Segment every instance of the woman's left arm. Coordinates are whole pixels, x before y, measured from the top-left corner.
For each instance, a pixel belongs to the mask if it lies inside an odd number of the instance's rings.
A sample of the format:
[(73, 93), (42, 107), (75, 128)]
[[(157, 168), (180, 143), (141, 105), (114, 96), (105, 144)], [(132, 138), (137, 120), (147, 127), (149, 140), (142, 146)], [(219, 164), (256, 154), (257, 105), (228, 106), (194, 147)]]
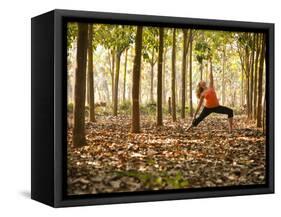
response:
[(200, 100), (198, 104), (197, 108), (194, 115), (193, 119), (195, 119), (202, 105), (204, 98), (203, 94), (202, 96), (201, 94)]

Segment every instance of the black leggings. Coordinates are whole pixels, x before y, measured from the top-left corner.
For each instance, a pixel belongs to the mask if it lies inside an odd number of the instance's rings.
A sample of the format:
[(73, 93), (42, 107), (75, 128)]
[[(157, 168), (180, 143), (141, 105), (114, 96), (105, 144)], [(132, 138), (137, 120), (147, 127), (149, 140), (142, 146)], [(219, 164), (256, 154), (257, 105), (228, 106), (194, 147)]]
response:
[(233, 110), (227, 107), (223, 106), (217, 106), (219, 107), (209, 108), (204, 107), (201, 113), (198, 118), (194, 119), (193, 123), (192, 121), (192, 126), (196, 126), (202, 121), (210, 114), (212, 113), (227, 114), (229, 119), (230, 118), (234, 117), (233, 116)]

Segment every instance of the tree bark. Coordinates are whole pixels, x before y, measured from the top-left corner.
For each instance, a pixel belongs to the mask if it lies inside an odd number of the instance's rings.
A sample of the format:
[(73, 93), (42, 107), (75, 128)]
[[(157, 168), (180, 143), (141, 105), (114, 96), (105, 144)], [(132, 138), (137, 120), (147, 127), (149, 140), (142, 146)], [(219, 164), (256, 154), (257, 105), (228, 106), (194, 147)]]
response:
[(87, 54), (88, 32), (88, 24), (83, 23), (79, 23), (78, 26), (77, 52), (77, 62), (75, 88), (75, 94), (74, 113), (74, 117), (73, 140), (73, 145), (76, 147), (80, 147), (86, 145), (85, 132), (85, 106), (86, 84), (86, 76)]
[(252, 47), (251, 58), (251, 63), (250, 80), (250, 94), (249, 98), (250, 102), (250, 119), (254, 118), (253, 117), (253, 87), (254, 81), (253, 83), (254, 78), (253, 80), (254, 70), (254, 65), (255, 49), (255, 43), (254, 43), (256, 39), (255, 38), (255, 33), (252, 34), (254, 34), (253, 36), (253, 40), (252, 38), (254, 46)]
[(124, 75), (123, 90), (123, 102), (125, 102), (126, 98), (126, 83), (127, 69), (127, 60), (128, 50), (127, 48), (125, 52), (125, 56), (124, 71)]
[(118, 93), (119, 79), (120, 63), (121, 56), (121, 52), (117, 52), (116, 57), (116, 70), (115, 74), (114, 89), (114, 98), (113, 115), (116, 116), (117, 116), (118, 108)]
[(90, 121), (93, 122), (95, 121), (95, 114), (94, 97), (94, 91), (93, 66), (93, 41), (92, 43), (93, 37), (93, 27), (90, 23), (89, 26), (89, 30), (88, 47), (88, 73), (89, 91), (89, 103), (90, 117)]
[(153, 82), (154, 84), (154, 49), (153, 47), (152, 54), (152, 58), (150, 63), (151, 65), (151, 84), (150, 89), (151, 87), (150, 92), (150, 102), (153, 103), (154, 101), (153, 90), (154, 86)]
[(171, 78), (172, 82), (171, 86), (172, 90), (172, 119), (175, 123), (176, 119), (176, 98), (175, 87), (176, 71), (176, 29), (174, 29), (173, 32), (173, 39), (172, 56), (172, 80)]
[(171, 97), (169, 97), (168, 100), (168, 111), (171, 116), (172, 112), (172, 109), (171, 106), (172, 108), (171, 103)]
[(193, 39), (192, 30), (190, 30), (190, 43), (189, 56), (190, 54), (189, 61), (189, 99), (190, 113), (190, 117), (193, 117), (193, 108), (192, 91), (192, 49), (193, 51), (192, 46)]
[(162, 126), (163, 124), (162, 106), (162, 79), (163, 61), (163, 46), (164, 42), (163, 41), (164, 29), (160, 27), (159, 30), (159, 46), (158, 63), (158, 67), (157, 84), (157, 126)]
[(222, 72), (222, 104), (225, 105), (225, 82), (226, 84), (225, 79), (225, 59), (226, 53), (225, 55), (226, 51), (226, 47), (224, 45), (223, 52), (223, 57)]
[(249, 50), (248, 46), (246, 46), (245, 51), (245, 67), (246, 71), (245, 69), (246, 79), (246, 91), (247, 107), (247, 115), (249, 119), (250, 117), (250, 100), (249, 96), (250, 86), (250, 72), (249, 74), (250, 70), (249, 54)]
[(258, 118), (257, 117), (257, 89), (258, 73), (258, 65), (260, 53), (260, 38), (258, 33), (255, 34), (257, 34), (256, 37), (256, 48), (257, 48), (255, 60), (255, 65), (254, 86), (254, 103), (253, 108), (254, 112), (253, 116), (254, 114), (254, 119)]
[(182, 103), (181, 110), (181, 118), (184, 119), (185, 117), (185, 110), (186, 92), (186, 71), (187, 53), (188, 49), (187, 48), (187, 29), (183, 29), (183, 46), (182, 63), (182, 95), (181, 99)]
[(245, 94), (245, 90), (244, 92), (245, 87), (244, 83), (245, 77), (244, 79), (244, 74), (246, 74), (245, 70), (245, 66), (242, 53), (240, 48), (238, 46), (238, 52), (241, 64), (241, 72), (242, 76), (241, 85), (241, 108), (244, 108)]
[(244, 104), (244, 75), (243, 66), (242, 68), (242, 75), (241, 90), (241, 108), (243, 108)]
[(112, 59), (111, 71), (112, 87), (112, 105), (114, 102), (114, 90), (115, 90), (114, 86), (114, 82), (115, 68), (115, 61), (116, 55), (114, 50), (111, 51)]
[(265, 48), (265, 36), (263, 33), (262, 36), (261, 54), (259, 68), (258, 87), (258, 93), (257, 110), (257, 127), (262, 127), (262, 90), (263, 76), (264, 66)]
[(132, 127), (131, 131), (134, 133), (139, 133), (140, 131), (140, 120), (139, 101), (139, 94), (140, 80), (141, 66), (141, 62), (142, 42), (142, 33), (143, 27), (138, 25), (137, 30), (136, 37), (135, 42), (136, 40), (135, 49), (135, 54), (133, 70), (133, 74), (132, 101)]
[(263, 119), (262, 117), (263, 121), (262, 122), (264, 123), (262, 124), (263, 126), (263, 133), (265, 136), (266, 128), (266, 98), (264, 94), (263, 108)]
[[(166, 74), (165, 69), (166, 65), (165, 67), (166, 61), (166, 55), (167, 49), (164, 48), (164, 42), (163, 44), (163, 72), (162, 70), (163, 78), (162, 86), (163, 98), (162, 96), (163, 105), (166, 105)], [(163, 31), (165, 31), (164, 29)]]

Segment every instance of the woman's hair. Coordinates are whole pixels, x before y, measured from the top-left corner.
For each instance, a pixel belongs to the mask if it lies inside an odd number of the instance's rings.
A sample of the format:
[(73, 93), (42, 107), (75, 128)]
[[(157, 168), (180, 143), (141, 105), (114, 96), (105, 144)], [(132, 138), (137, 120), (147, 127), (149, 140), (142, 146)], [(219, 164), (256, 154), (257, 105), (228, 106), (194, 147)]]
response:
[(196, 89), (196, 95), (198, 99), (200, 98), (202, 93), (204, 89), (201, 87), (200, 82), (199, 82)]

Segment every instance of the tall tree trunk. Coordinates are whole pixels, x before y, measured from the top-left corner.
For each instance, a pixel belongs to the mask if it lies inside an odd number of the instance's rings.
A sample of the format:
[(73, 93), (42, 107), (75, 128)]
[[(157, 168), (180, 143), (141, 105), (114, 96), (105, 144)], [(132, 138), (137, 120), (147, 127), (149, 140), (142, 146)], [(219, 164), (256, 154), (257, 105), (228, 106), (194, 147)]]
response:
[(174, 29), (173, 32), (173, 39), (172, 56), (172, 80), (171, 88), (172, 94), (172, 119), (175, 123), (176, 119), (176, 98), (175, 87), (176, 71), (176, 29)]
[(263, 33), (262, 36), (261, 54), (259, 68), (258, 87), (258, 93), (257, 110), (257, 127), (262, 127), (262, 90), (263, 76), (264, 66), (265, 48), (265, 36)]
[(249, 95), (250, 102), (250, 119), (254, 118), (253, 117), (253, 92), (254, 92), (253, 90), (254, 86), (253, 86), (254, 84), (253, 79), (254, 81), (253, 75), (254, 77), (254, 65), (255, 49), (255, 39), (256, 41), (255, 33), (252, 34), (254, 34), (253, 37), (252, 41), (253, 43), (251, 55), (251, 63), (250, 80), (250, 97)]
[(87, 107), (88, 106), (90, 105), (90, 90), (89, 75), (88, 71), (89, 65), (89, 58), (88, 60), (86, 74), (86, 102), (85, 102)]
[[(166, 105), (166, 76), (165, 69), (166, 55), (167, 49), (164, 49), (164, 42), (163, 45), (163, 68), (162, 73), (163, 77), (162, 88), (163, 95), (162, 96), (163, 106)], [(165, 31), (164, 29), (163, 31)]]
[(225, 64), (226, 60), (225, 62), (226, 56), (226, 46), (224, 46), (223, 51), (223, 56), (222, 60), (223, 58), (222, 62), (223, 60), (222, 69), (222, 104), (225, 105), (225, 82), (226, 84), (225, 79)]
[(128, 50), (127, 48), (125, 52), (125, 56), (124, 71), (124, 75), (123, 90), (123, 103), (126, 99), (126, 83), (127, 69), (127, 60)]
[(244, 75), (243, 66), (242, 68), (242, 74), (241, 89), (241, 108), (245, 107), (244, 106)]
[(164, 29), (160, 27), (159, 30), (159, 46), (158, 63), (158, 67), (157, 84), (157, 126), (162, 126), (163, 124), (162, 106), (162, 75), (163, 65), (162, 67), (163, 61), (163, 37)]
[(113, 115), (116, 116), (117, 116), (118, 106), (118, 94), (119, 76), (120, 66), (121, 52), (117, 52), (116, 57), (116, 70), (115, 74), (114, 89), (114, 98)]
[(258, 33), (255, 34), (257, 34), (256, 37), (256, 48), (257, 48), (255, 60), (255, 65), (254, 86), (254, 103), (253, 105), (254, 119), (258, 118), (257, 117), (257, 89), (258, 73), (258, 66), (260, 51), (260, 38)]
[(250, 117), (250, 100), (249, 96), (250, 86), (250, 70), (249, 53), (249, 49), (246, 45), (245, 52), (245, 67), (246, 71), (245, 69), (246, 79), (246, 91), (247, 107), (247, 115), (249, 119)]
[(77, 52), (77, 62), (75, 88), (75, 94), (74, 113), (74, 117), (73, 140), (73, 145), (76, 147), (80, 147), (86, 144), (85, 133), (85, 106), (86, 84), (86, 76), (87, 54), (88, 32), (88, 24), (83, 23), (79, 23), (78, 26)]
[(244, 76), (246, 73), (245, 66), (244, 55), (243, 55), (241, 50), (238, 46), (238, 52), (240, 60), (241, 68), (241, 77), (242, 75), (241, 84), (241, 106), (242, 110), (244, 108), (245, 94), (245, 84), (244, 86), (245, 80)]
[(139, 101), (139, 94), (140, 80), (141, 66), (141, 62), (142, 42), (142, 33), (143, 27), (138, 25), (137, 30), (135, 42), (135, 54), (133, 70), (133, 74), (132, 101), (132, 132), (135, 133), (139, 133), (140, 131), (140, 120)]
[(190, 43), (189, 56), (190, 54), (189, 61), (189, 99), (190, 113), (190, 117), (194, 116), (193, 115), (193, 108), (192, 91), (192, 49), (193, 51), (192, 47), (193, 41), (192, 30), (190, 30)]
[(150, 63), (151, 65), (151, 82), (150, 89), (151, 87), (150, 92), (150, 100), (152, 104), (154, 101), (153, 91), (154, 85), (153, 86), (154, 80), (154, 47), (152, 50), (152, 58)]
[(247, 97), (247, 115), (249, 120), (250, 118), (250, 78), (251, 77), (247, 76), (247, 87), (246, 85), (247, 93), (246, 91)]
[(263, 119), (262, 117), (263, 121), (262, 122), (264, 123), (262, 124), (263, 126), (263, 133), (265, 136), (266, 126), (266, 98), (264, 94), (263, 110)]
[(115, 63), (116, 55), (114, 50), (111, 51), (112, 59), (111, 71), (112, 87), (112, 105), (114, 102), (114, 90), (115, 90), (114, 86), (114, 82), (115, 68)]
[(90, 121), (93, 122), (95, 121), (95, 115), (94, 98), (94, 91), (93, 68), (93, 30), (93, 25), (89, 24), (89, 30), (88, 47), (88, 74), (89, 92), (89, 103), (90, 117)]
[(185, 119), (185, 110), (186, 92), (186, 71), (187, 53), (187, 34), (187, 29), (183, 29), (183, 46), (182, 63), (182, 95), (181, 99), (182, 103), (181, 108), (181, 118)]

